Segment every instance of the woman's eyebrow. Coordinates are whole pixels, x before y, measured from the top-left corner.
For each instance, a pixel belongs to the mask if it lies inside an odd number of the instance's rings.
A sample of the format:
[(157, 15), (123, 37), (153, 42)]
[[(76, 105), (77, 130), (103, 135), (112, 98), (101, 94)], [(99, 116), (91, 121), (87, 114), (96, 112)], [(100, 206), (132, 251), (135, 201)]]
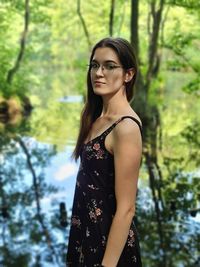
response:
[[(102, 62), (105, 63), (112, 63), (119, 64), (113, 60), (106, 60)], [(92, 62), (99, 63), (97, 60), (93, 59)]]

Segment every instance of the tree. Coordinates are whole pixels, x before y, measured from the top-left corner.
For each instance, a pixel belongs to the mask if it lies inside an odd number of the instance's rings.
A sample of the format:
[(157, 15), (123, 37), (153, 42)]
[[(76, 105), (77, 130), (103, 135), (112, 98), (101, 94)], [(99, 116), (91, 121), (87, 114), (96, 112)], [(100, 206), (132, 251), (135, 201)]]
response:
[[(167, 6), (164, 0), (159, 0), (155, 1), (148, 1), (149, 11), (147, 23), (147, 31), (149, 40), (147, 50), (148, 50), (147, 57), (144, 63), (141, 58), (140, 52), (141, 50), (140, 46), (138, 20), (139, 22), (139, 1), (131, 1), (131, 40), (138, 54), (140, 70), (137, 83), (136, 100), (132, 104), (140, 116), (143, 122), (144, 134), (144, 158), (149, 177), (149, 182), (152, 193), (153, 200), (155, 208), (157, 231), (160, 242), (159, 246), (162, 251), (157, 262), (158, 266), (176, 266), (176, 261), (171, 262), (167, 258), (166, 254), (169, 249), (165, 245), (172, 242), (174, 229), (173, 227), (170, 232), (171, 234), (167, 236), (164, 231), (166, 227), (166, 215), (169, 211), (168, 195), (170, 190), (168, 184), (171, 179), (177, 175), (180, 175), (180, 184), (187, 179), (183, 173), (183, 169), (179, 169), (179, 173), (177, 174), (177, 169), (174, 169), (174, 173), (169, 173), (163, 177), (163, 171), (161, 171), (160, 160), (160, 152), (158, 146), (159, 142), (162, 141), (160, 131), (162, 130), (160, 108), (156, 99), (156, 95), (152, 100), (151, 93), (155, 88), (153, 84), (154, 81), (158, 80), (161, 70), (161, 49), (167, 48), (173, 51), (184, 59), (189, 64), (189, 60), (185, 54), (183, 48), (191, 42), (191, 36), (189, 43), (187, 37), (182, 39), (182, 44), (177, 49), (178, 42), (167, 42), (163, 41), (163, 33), (166, 21), (169, 14), (169, 2)], [(172, 1), (170, 5), (179, 5), (192, 8), (191, 7), (192, 2), (189, 6), (187, 1), (180, 3), (180, 1)], [(193, 204), (186, 204), (181, 207), (186, 209), (194, 205), (197, 206), (196, 196), (194, 192), (193, 197)], [(178, 194), (173, 196), (174, 201), (179, 198), (180, 189), (177, 189)], [(195, 80), (192, 84), (194, 89), (194, 83), (197, 87), (193, 90), (197, 90), (198, 78), (195, 78)], [(199, 73), (200, 68), (191, 67), (194, 72)], [(196, 259), (194, 257), (191, 262), (189, 260), (187, 265), (194, 263)], [(142, 70), (141, 64), (146, 65), (145, 70)], [(193, 9), (197, 4), (193, 2)], [(191, 87), (191, 83), (186, 87), (187, 88)], [(179, 224), (184, 223), (180, 219)], [(167, 164), (172, 163), (170, 159)], [(192, 181), (196, 181), (195, 176)], [(189, 253), (189, 248), (187, 248), (187, 253)], [(185, 246), (190, 245), (187, 242)], [(185, 189), (189, 187), (185, 185)], [(167, 12), (164, 14), (164, 9)], [(176, 39), (176, 32), (174, 36)]]

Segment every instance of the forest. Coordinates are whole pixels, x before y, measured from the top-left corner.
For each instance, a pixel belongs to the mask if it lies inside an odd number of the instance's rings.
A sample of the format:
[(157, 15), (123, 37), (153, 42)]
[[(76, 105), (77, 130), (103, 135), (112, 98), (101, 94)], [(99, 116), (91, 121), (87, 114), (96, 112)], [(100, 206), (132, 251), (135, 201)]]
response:
[[(130, 41), (136, 51), (139, 64), (139, 71), (134, 98), (131, 104), (143, 122), (143, 155), (140, 173), (136, 216), (144, 267), (200, 267), (200, 90), (200, 2), (196, 0), (75, 0), (0, 0), (0, 226), (0, 267), (36, 267), (65, 266), (65, 262), (71, 207), (66, 202), (66, 197), (73, 198), (73, 190), (66, 181), (63, 188), (52, 182), (54, 178), (50, 170), (59, 167), (58, 159), (62, 158), (66, 166), (71, 161), (69, 153), (73, 150), (78, 132), (81, 112), (86, 96), (86, 77), (88, 60), (93, 45), (102, 38), (109, 36), (122, 37)], [(76, 179), (74, 170), (71, 180)], [(71, 169), (64, 169), (71, 174)]]

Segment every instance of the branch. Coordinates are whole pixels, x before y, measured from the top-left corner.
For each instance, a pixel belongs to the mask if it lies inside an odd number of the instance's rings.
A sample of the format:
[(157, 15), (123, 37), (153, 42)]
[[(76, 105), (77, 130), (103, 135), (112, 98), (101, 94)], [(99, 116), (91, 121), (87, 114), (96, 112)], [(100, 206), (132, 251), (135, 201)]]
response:
[[(147, 169), (148, 169), (150, 185), (151, 190), (155, 208), (155, 212), (157, 221), (157, 229), (159, 237), (160, 244), (161, 248), (164, 248), (164, 245), (165, 243), (163, 229), (162, 216), (159, 205), (159, 201), (158, 195), (156, 191), (156, 185), (157, 187), (156, 180), (156, 171), (154, 163), (155, 163), (154, 160), (147, 151), (144, 153)], [(163, 261), (166, 262), (166, 257), (165, 252), (162, 256)]]
[(191, 1), (193, 2), (180, 0), (179, 1), (175, 0), (171, 1), (170, 1), (167, 3), (173, 6), (176, 6), (185, 8), (198, 11), (200, 8), (200, 2), (198, 1)]
[(115, 4), (115, 0), (111, 0), (111, 6), (110, 13), (109, 28), (109, 35), (112, 36), (113, 34), (113, 28), (114, 16)]
[(11, 84), (13, 79), (14, 74), (16, 73), (20, 66), (21, 61), (22, 61), (25, 50), (26, 40), (27, 35), (28, 31), (29, 21), (30, 14), (29, 13), (29, 0), (25, 0), (25, 7), (24, 24), (24, 30), (23, 30), (21, 39), (20, 44), (20, 50), (16, 61), (14, 66), (8, 71), (7, 78), (7, 83)]
[(159, 32), (161, 24), (162, 13), (164, 5), (164, 0), (160, 0), (158, 8), (156, 12), (156, 6), (155, 8), (156, 2), (154, 1), (151, 2), (151, 12), (153, 21), (152, 22), (152, 31), (150, 39), (149, 52), (149, 57), (148, 68), (146, 76), (146, 86), (147, 90), (149, 89), (152, 76), (152, 75), (154, 71), (154, 65), (158, 59), (157, 51), (158, 49), (158, 42)]
[(189, 67), (197, 74), (200, 72), (198, 66), (192, 64), (190, 59), (183, 53), (185, 52), (179, 51), (176, 49), (170, 44), (165, 44), (164, 42), (163, 47), (168, 49), (174, 52), (174, 54), (181, 58), (184, 62), (186, 62)]
[(170, 6), (168, 6), (164, 15), (163, 18), (161, 25), (161, 44), (164, 44), (165, 43), (164, 38), (164, 28), (168, 15), (170, 8)]
[(92, 45), (91, 44), (89, 33), (87, 29), (86, 24), (81, 12), (81, 1), (79, 0), (77, 0), (77, 11), (78, 15), (80, 18), (80, 20), (82, 24), (83, 28), (88, 44), (88, 45), (90, 51)]
[(40, 196), (39, 192), (40, 190), (38, 180), (34, 169), (31, 160), (31, 156), (25, 144), (22, 139), (18, 136), (17, 138), (16, 136), (16, 140), (20, 145), (22, 149), (26, 156), (28, 168), (29, 168), (33, 178), (33, 183), (35, 195), (37, 210), (37, 216), (38, 220), (40, 223), (41, 224), (44, 236), (46, 237), (47, 243), (49, 247), (55, 256), (58, 263), (58, 258), (56, 252), (53, 247), (51, 237), (49, 232), (44, 222), (43, 218), (41, 214)]
[(150, 40), (151, 32), (151, 26), (150, 28), (151, 22), (151, 10), (150, 7), (148, 11), (147, 22), (147, 29), (148, 37)]
[(124, 2), (122, 14), (121, 12), (120, 17), (121, 19), (120, 20), (119, 27), (117, 31), (117, 35), (120, 36), (121, 35), (120, 32), (121, 34), (121, 29), (123, 25), (126, 12), (126, 2)]
[[(7, 209), (6, 200), (5, 202), (6, 197), (4, 193), (3, 186), (3, 179), (1, 175), (3, 175), (3, 172), (0, 171), (0, 189), (1, 203), (2, 207), (1, 205), (1, 212), (0, 216), (1, 215), (3, 219), (4, 220), (0, 221), (2, 224), (1, 239), (2, 239), (3, 247), (6, 247), (6, 240), (7, 234), (6, 236), (7, 221), (8, 217), (9, 217)], [(6, 212), (6, 213), (2, 211), (5, 210)]]

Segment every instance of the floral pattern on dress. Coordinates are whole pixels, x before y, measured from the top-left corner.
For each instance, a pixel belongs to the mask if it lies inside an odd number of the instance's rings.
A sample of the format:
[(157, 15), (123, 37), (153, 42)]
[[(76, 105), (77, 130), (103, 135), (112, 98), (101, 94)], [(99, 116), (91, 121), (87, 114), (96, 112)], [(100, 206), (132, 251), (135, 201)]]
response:
[(93, 184), (90, 185), (89, 183), (88, 188), (89, 188), (93, 190), (99, 190), (99, 188), (94, 186)]
[(137, 262), (137, 258), (134, 254), (132, 257), (132, 262), (136, 263)]
[(128, 241), (128, 246), (132, 247), (135, 246), (135, 235), (133, 230), (131, 229), (129, 230)]
[(88, 160), (95, 159), (103, 159), (103, 160), (107, 159), (108, 155), (107, 151), (101, 147), (100, 143), (99, 142), (95, 142), (93, 145), (92, 142), (89, 142), (85, 147), (86, 152), (90, 152), (87, 154), (87, 158)]
[(92, 202), (87, 205), (89, 212), (88, 214), (91, 222), (96, 223), (97, 223), (97, 222), (99, 218), (102, 214), (103, 212), (101, 208), (99, 206), (101, 205), (101, 200), (99, 204), (100, 204), (98, 207), (98, 205), (96, 200), (94, 199), (93, 199), (90, 201)]
[(99, 171), (98, 173), (95, 169), (94, 171), (94, 174), (97, 176), (101, 175), (99, 173)]
[(78, 247), (76, 247), (76, 249), (79, 254), (79, 263), (83, 263), (84, 261), (84, 255), (82, 251), (82, 246)]
[(81, 224), (81, 222), (79, 218), (79, 217), (74, 215), (73, 217), (72, 215), (71, 221), (71, 225), (76, 227), (80, 228)]
[(90, 237), (90, 232), (88, 226), (86, 229), (86, 237)]
[(102, 241), (102, 246), (105, 247), (106, 246), (106, 242), (107, 240), (105, 235), (103, 235), (102, 238), (101, 243)]

